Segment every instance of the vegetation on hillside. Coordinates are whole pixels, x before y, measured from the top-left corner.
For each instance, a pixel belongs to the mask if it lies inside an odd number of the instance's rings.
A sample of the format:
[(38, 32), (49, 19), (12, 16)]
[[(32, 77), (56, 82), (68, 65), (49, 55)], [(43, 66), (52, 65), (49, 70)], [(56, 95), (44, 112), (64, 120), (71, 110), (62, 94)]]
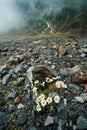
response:
[(41, 33), (47, 26), (47, 22), (51, 23), (52, 29), (53, 27), (54, 32), (62, 32), (73, 31), (85, 33), (87, 32), (87, 23), (86, 25), (87, 17), (87, 0), (72, 0), (74, 1), (66, 0), (54, 0), (56, 1), (50, 0), (46, 1), (40, 0), (32, 0), (32, 2), (29, 1), (31, 0), (20, 0), (18, 1), (16, 0), (16, 7), (19, 12), (21, 12), (23, 18), (25, 22), (25, 27), (23, 28), (29, 28), (27, 29), (31, 32), (35, 32), (34, 31), (38, 33), (38, 32)]

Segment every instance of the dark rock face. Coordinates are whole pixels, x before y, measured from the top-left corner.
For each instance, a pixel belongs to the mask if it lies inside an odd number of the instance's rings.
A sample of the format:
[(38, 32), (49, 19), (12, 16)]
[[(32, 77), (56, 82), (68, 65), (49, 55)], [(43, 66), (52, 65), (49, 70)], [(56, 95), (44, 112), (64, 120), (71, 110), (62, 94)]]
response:
[[(42, 39), (22, 39), (16, 40), (18, 39), (7, 41), (0, 41), (0, 97), (0, 130), (5, 130), (3, 129), (12, 130), (10, 129), (17, 130), (87, 130), (87, 43), (87, 39), (82, 38), (74, 40), (69, 38), (44, 38)], [(28, 69), (35, 65), (43, 65), (47, 66), (51, 69), (54, 76), (60, 76), (60, 81), (64, 81), (67, 86), (67, 89), (63, 90), (59, 93), (60, 97), (60, 102), (57, 104), (48, 108), (42, 108), (42, 112), (37, 112), (36, 109), (35, 95), (33, 95), (32, 90), (32, 83), (28, 80), (27, 73), (26, 73)], [(50, 96), (48, 97), (52, 98), (56, 96), (58, 92), (55, 92), (48, 95)], [(31, 73), (29, 71), (29, 77), (31, 77)]]
[(0, 112), (0, 130), (1, 130), (5, 129), (8, 124), (8, 118), (6, 113), (4, 112)]
[(22, 124), (26, 123), (27, 119), (27, 114), (25, 113), (21, 113), (18, 115), (17, 122), (18, 125), (24, 125)]
[(78, 116), (77, 123), (77, 124), (80, 130), (82, 130), (87, 129), (87, 120), (81, 116), (79, 118)]

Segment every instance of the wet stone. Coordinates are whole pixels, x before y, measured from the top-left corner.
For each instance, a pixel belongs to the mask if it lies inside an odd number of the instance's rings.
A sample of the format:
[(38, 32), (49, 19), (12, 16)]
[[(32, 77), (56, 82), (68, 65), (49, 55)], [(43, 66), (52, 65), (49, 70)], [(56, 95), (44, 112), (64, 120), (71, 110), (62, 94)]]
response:
[(83, 100), (83, 101), (87, 102), (87, 93), (83, 93), (80, 95)]
[(19, 74), (24, 72), (24, 68), (20, 65), (18, 66), (14, 69), (14, 72), (18, 74)]
[(69, 117), (69, 113), (67, 109), (64, 104), (60, 104), (62, 103), (58, 104), (57, 108), (58, 116), (58, 117), (62, 119), (66, 119), (66, 121)]
[(29, 130), (38, 130), (34, 127), (30, 127)]
[(26, 106), (21, 103), (20, 102), (17, 106), (18, 109), (21, 109), (25, 107)]
[(72, 94), (77, 95), (80, 93), (80, 89), (79, 86), (78, 86), (74, 84), (70, 84), (72, 83), (68, 84), (68, 88), (67, 86), (68, 92), (69, 90)]
[(68, 76), (69, 75), (69, 71), (67, 70), (60, 70), (60, 74), (64, 76)]
[(84, 117), (80, 116), (79, 118), (78, 116), (77, 123), (77, 124), (80, 130), (82, 130), (87, 129), (87, 121)]
[(69, 73), (72, 74), (72, 73), (80, 71), (81, 69), (80, 65), (77, 65), (71, 68)]
[(8, 94), (6, 98), (6, 100), (14, 99), (16, 97), (17, 93), (14, 89), (13, 91)]
[(22, 112), (18, 114), (17, 123), (19, 125), (24, 125), (22, 124), (26, 123), (27, 119), (27, 114), (26, 113), (22, 113)]
[(83, 58), (87, 55), (83, 53), (79, 56), (81, 56)]
[(0, 128), (2, 125), (2, 128), (5, 128), (8, 123), (8, 118), (6, 113), (4, 112), (0, 112)]
[(45, 121), (44, 125), (47, 126), (53, 124), (54, 120), (54, 118), (50, 116), (49, 115)]
[(11, 113), (15, 111), (16, 107), (15, 105), (10, 105), (8, 109), (9, 113)]
[(4, 76), (2, 80), (2, 84), (4, 85), (10, 80), (11, 76), (11, 74), (8, 74)]

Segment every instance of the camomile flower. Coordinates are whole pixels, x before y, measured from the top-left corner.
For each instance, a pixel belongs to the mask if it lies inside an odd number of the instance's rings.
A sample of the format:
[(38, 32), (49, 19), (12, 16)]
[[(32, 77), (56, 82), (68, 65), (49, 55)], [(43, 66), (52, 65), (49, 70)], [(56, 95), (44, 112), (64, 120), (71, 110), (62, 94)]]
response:
[(43, 100), (45, 97), (44, 93), (43, 95), (42, 93), (39, 97), (40, 100)]
[(45, 82), (43, 82), (40, 84), (44, 87), (45, 86)]
[(60, 81), (56, 81), (55, 86), (56, 84), (56, 88), (61, 88), (61, 86), (59, 82)]
[(48, 104), (52, 103), (52, 99), (53, 98), (49, 97), (48, 96), (47, 101)]
[(46, 76), (46, 80), (49, 80), (51, 78), (47, 77)]
[(42, 99), (44, 100), (41, 100), (41, 106), (44, 106), (42, 107), (46, 106), (47, 103), (46, 100)]
[(54, 97), (54, 99), (55, 103), (59, 103), (60, 99), (60, 97), (58, 95)]
[(46, 77), (46, 82), (50, 83), (48, 82), (50, 82), (50, 78), (48, 77)]
[(49, 83), (53, 82), (53, 79), (48, 78), (47, 77), (46, 82)]
[(56, 77), (51, 78), (54, 80), (60, 79), (60, 76), (56, 76)]
[(38, 104), (36, 107), (36, 108), (38, 112), (41, 111), (41, 106)]
[(33, 90), (34, 93), (38, 92), (37, 91), (37, 87), (34, 87)]
[(56, 84), (57, 89), (58, 88), (62, 88), (64, 86), (64, 82), (60, 81), (57, 81)]
[(36, 86), (39, 82), (39, 80), (35, 80), (34, 83)]
[(53, 82), (53, 79), (50, 79), (49, 81), (50, 83)]
[(65, 84), (63, 84), (62, 88), (67, 88), (67, 85)]
[(64, 85), (64, 82), (62, 81), (58, 81), (61, 87)]

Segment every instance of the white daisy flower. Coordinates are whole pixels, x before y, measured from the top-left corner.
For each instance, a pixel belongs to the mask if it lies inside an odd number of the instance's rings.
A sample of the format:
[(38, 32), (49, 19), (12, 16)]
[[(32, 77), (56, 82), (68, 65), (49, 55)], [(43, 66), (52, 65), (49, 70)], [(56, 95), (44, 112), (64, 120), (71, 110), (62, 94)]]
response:
[(58, 88), (62, 88), (60, 87), (64, 86), (64, 82), (62, 81), (56, 81), (56, 87)]
[(42, 82), (41, 86), (42, 84), (43, 88), (45, 86), (45, 82)]
[(50, 79), (49, 81), (50, 83), (53, 82), (53, 79)]
[(54, 97), (54, 99), (55, 103), (59, 103), (60, 99), (60, 97), (58, 95)]
[(42, 99), (44, 100), (41, 100), (41, 104), (43, 107), (46, 106), (47, 103), (46, 100)]
[(53, 82), (53, 79), (49, 79), (51, 78), (45, 80), (47, 81), (45, 82), (49, 83)]
[(60, 79), (60, 76), (56, 76), (56, 77), (51, 78), (54, 80)]
[(48, 82), (50, 82), (50, 78), (48, 77), (46, 77), (46, 82), (50, 83)]
[(35, 80), (34, 83), (36, 86), (39, 82), (39, 80)]
[(67, 85), (65, 84), (61, 87), (63, 88), (67, 88)]
[(44, 93), (43, 95), (42, 93), (39, 97), (40, 100), (43, 100), (45, 97)]
[(34, 93), (38, 92), (37, 91), (37, 87), (34, 87), (33, 90)]
[(41, 106), (38, 104), (36, 107), (36, 108), (38, 112), (41, 111)]
[(49, 97), (48, 96), (47, 101), (48, 104), (52, 103), (52, 99), (53, 98)]
[(56, 81), (55, 86), (56, 84), (56, 88), (61, 88), (59, 81)]
[(46, 76), (46, 80), (49, 80), (51, 78), (47, 77)]

